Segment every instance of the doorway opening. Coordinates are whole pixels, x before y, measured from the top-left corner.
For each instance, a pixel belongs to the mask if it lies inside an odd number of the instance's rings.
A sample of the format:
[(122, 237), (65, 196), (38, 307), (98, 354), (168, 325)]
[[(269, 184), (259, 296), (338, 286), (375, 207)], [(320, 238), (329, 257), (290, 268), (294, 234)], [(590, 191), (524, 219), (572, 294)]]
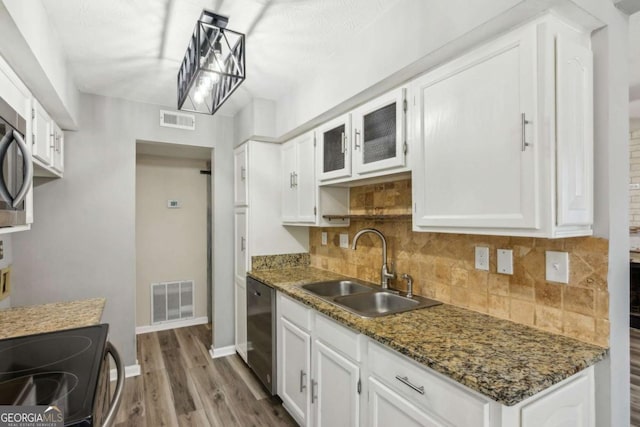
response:
[(180, 327), (212, 323), (212, 263), (211, 214), (212, 210), (211, 171), (212, 148), (152, 142), (139, 140), (136, 144), (136, 334), (172, 329)]

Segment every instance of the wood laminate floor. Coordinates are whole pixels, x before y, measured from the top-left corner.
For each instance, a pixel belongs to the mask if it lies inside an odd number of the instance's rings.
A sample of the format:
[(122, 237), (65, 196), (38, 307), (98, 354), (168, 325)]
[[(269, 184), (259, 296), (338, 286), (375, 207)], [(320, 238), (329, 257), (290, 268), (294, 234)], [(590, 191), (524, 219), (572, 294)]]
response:
[(283, 408), (279, 399), (269, 397), (253, 374), (237, 355), (212, 360), (209, 354), (212, 333), (210, 324), (137, 335), (137, 353), (142, 375), (126, 379), (122, 403), (116, 419), (116, 426), (154, 427), (167, 426), (243, 426), (297, 426), (295, 422)]
[(640, 427), (640, 330), (630, 329), (630, 355), (631, 365), (630, 369), (631, 397), (631, 426), (636, 427)]

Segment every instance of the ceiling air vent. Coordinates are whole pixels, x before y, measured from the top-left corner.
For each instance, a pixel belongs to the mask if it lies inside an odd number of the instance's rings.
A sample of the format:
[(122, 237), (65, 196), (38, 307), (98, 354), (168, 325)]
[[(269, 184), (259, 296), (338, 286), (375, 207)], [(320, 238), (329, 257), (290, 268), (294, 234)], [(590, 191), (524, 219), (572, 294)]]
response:
[(195, 115), (182, 113), (172, 111), (160, 110), (160, 126), (165, 127), (169, 127), (187, 130), (195, 130)]

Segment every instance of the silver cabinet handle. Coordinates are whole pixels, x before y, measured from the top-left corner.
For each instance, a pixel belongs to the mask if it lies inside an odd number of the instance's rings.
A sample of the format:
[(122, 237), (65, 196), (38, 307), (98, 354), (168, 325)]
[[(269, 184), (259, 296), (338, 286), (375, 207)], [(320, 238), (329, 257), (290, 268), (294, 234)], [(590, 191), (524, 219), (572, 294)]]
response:
[(531, 123), (530, 121), (526, 120), (526, 115), (525, 113), (521, 113), (521, 151), (525, 151), (527, 146), (531, 146), (530, 145), (526, 140), (526, 125)]
[(294, 177), (294, 172), (290, 172), (290, 188), (293, 188), (294, 186), (293, 175)]
[(346, 136), (344, 132), (342, 132), (341, 135), (341, 152), (343, 155), (346, 151)]
[(302, 392), (306, 389), (306, 385), (304, 380), (306, 375), (304, 371), (302, 370), (300, 370), (300, 392)]
[(241, 173), (241, 180), (243, 180), (243, 182), (246, 178), (246, 168), (243, 166), (240, 171)]
[(315, 393), (315, 392), (317, 389), (317, 383), (316, 381), (312, 379), (311, 382), (311, 401), (312, 405), (317, 399), (317, 395)]
[(241, 251), (245, 251), (245, 241), (246, 241), (245, 237), (242, 236), (241, 239)]
[(298, 174), (295, 172), (293, 172), (293, 186), (296, 187), (298, 186)]
[(361, 135), (360, 131), (356, 129), (355, 131), (354, 140), (354, 150), (360, 149), (361, 147), (361, 146), (358, 142), (359, 140)]
[(421, 394), (425, 394), (424, 386), (417, 386), (413, 384), (409, 381), (408, 377), (402, 377), (398, 375), (397, 374), (395, 378), (412, 389)]

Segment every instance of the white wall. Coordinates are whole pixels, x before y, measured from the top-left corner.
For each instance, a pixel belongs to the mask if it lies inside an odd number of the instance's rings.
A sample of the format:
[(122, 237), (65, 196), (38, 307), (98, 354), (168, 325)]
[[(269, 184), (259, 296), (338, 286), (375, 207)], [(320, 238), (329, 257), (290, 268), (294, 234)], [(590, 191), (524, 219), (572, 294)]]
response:
[[(213, 330), (213, 348), (217, 349), (234, 345), (235, 341), (234, 328), (234, 316), (235, 312), (234, 297), (234, 249), (233, 184), (234, 180), (233, 161), (233, 143), (217, 143), (214, 151), (212, 184), (213, 190)], [(235, 141), (233, 127), (233, 120), (226, 120), (217, 128), (219, 141)]]
[[(65, 132), (65, 174), (63, 179), (52, 181), (34, 188), (35, 222), (31, 231), (13, 235), (14, 256), (12, 305), (25, 305), (102, 296), (108, 298), (102, 321), (110, 324), (110, 336), (121, 352), (126, 365), (135, 364), (135, 285), (136, 281), (135, 226), (135, 173), (136, 139), (211, 147), (216, 143), (231, 150), (232, 141), (223, 139), (230, 136), (218, 133), (228, 119), (197, 115), (196, 132), (159, 127), (159, 111), (161, 107), (90, 95), (81, 95), (80, 106), (80, 132)], [(232, 254), (232, 249), (222, 244), (222, 250)], [(226, 163), (231, 163), (231, 155), (227, 155)]]
[[(10, 234), (5, 235), (0, 235), (0, 239), (3, 243), (3, 252), (4, 256), (2, 260), (0, 260), (0, 269), (6, 268), (8, 266), (12, 264), (13, 260), (12, 239)], [(9, 308), (12, 306), (11, 301), (11, 295), (10, 295), (0, 302), (0, 310)]]
[[(194, 280), (194, 317), (207, 317), (207, 183), (208, 175), (202, 175), (199, 171), (208, 168), (204, 160), (181, 159), (137, 154), (136, 166), (136, 326), (146, 326), (151, 324), (151, 300), (150, 283), (189, 280)], [(180, 204), (180, 208), (167, 208), (168, 199), (177, 200)]]
[(60, 42), (56, 32), (50, 23), (45, 10), (40, 0), (3, 0), (0, 4), (0, 26), (3, 30), (0, 52), (52, 117), (65, 129), (76, 129), (79, 112), (79, 93), (76, 87)]
[(258, 98), (253, 98), (250, 103), (240, 110), (234, 117), (234, 127), (236, 146), (251, 139), (268, 140), (276, 136), (276, 105), (274, 101)]

